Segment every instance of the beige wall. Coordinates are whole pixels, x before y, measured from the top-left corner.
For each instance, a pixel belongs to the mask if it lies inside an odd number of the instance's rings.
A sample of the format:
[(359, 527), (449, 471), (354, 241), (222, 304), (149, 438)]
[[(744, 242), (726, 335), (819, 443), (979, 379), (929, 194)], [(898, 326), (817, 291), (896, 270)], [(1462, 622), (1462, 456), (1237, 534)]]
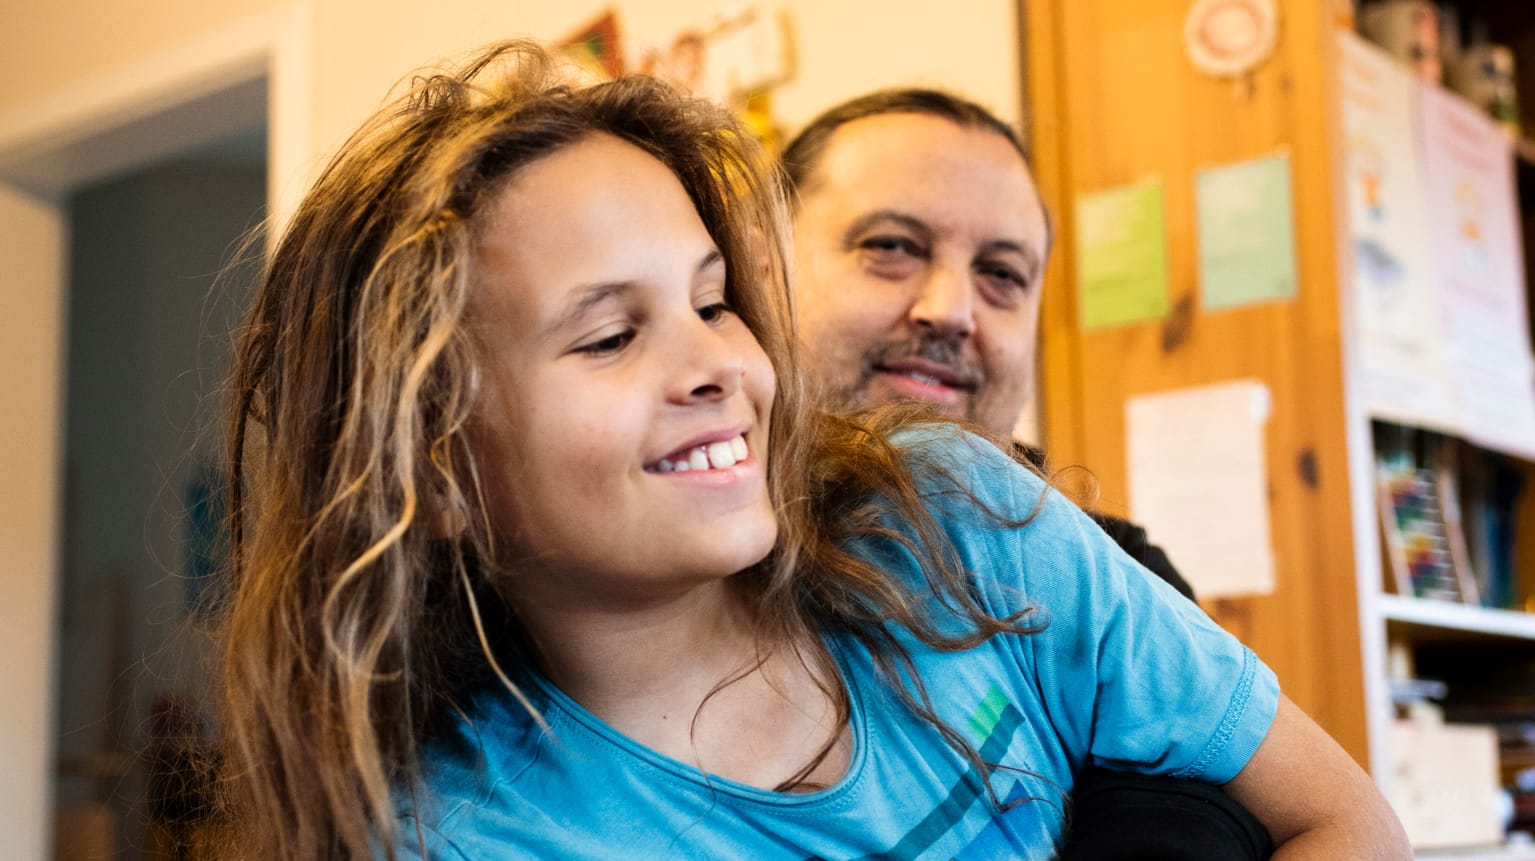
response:
[[(797, 58), (797, 76), (775, 94), (775, 107), (785, 125), (795, 128), (832, 103), (873, 88), (902, 82), (960, 88), (1010, 119), (1018, 118), (1020, 99), (1013, 0), (959, 0), (957, 7), (910, 3), (912, 12), (891, 11), (890, 3), (788, 0), (761, 6), (787, 11)], [(313, 6), (312, 101), (310, 108), (311, 150), (318, 159), (336, 147), (411, 69), (462, 53), (486, 41), (514, 35), (557, 40), (612, 6), (617, 9), (623, 39), (656, 42), (685, 26), (706, 23), (722, 4), (715, 0), (631, 0), (612, 4), (593, 0), (534, 3), (515, 3), (460, 0), (443, 5), (452, 12), (380, 14), (380, 3), (369, 0), (322, 0)], [(306, 182), (316, 164), (298, 166)]]
[[(556, 39), (613, 5), (626, 38), (657, 39), (683, 27), (703, 24), (725, 4), (719, 0), (542, 0), (441, 0), (431, 4), (398, 0), (220, 0), (52, 1), (6, 3), (0, 35), (0, 164), (100, 135), (128, 114), (149, 112), (157, 101), (186, 95), (186, 70), (211, 69), (225, 50), (244, 68), (253, 44), (271, 56), (272, 192), (278, 212), (286, 211), (332, 150), (408, 71), (494, 39), (519, 35)], [(52, 686), (59, 366), (62, 275), (58, 243), (40, 235), (56, 229), (52, 204), (22, 198), (0, 181), (0, 309), (14, 336), (0, 340), (14, 393), (0, 422), (0, 455), (12, 508), (0, 517), (0, 608), (0, 652), (14, 657), (5, 676), (6, 706), (0, 710), (0, 771), (8, 775), (0, 799), (0, 858), (40, 858), (46, 843), (48, 717)], [(776, 108), (785, 125), (793, 129), (828, 104), (875, 87), (902, 83), (958, 88), (1012, 120), (1020, 114), (1015, 0), (955, 0), (946, 4), (824, 0), (783, 0), (759, 5), (788, 12), (799, 75), (776, 94)]]
[[(311, 0), (299, 4), (277, 0), (139, 0), (133, 3), (110, 3), (103, 0), (63, 0), (45, 3), (7, 3), (0, 48), (0, 113), (91, 81), (180, 46), (189, 39), (260, 13), (296, 10), (315, 21), (315, 50), (326, 59), (314, 67), (326, 77), (319, 89), (343, 95), (361, 84), (370, 95), (416, 65), (504, 35), (556, 38), (606, 8), (616, 7), (626, 35), (640, 38), (664, 35), (677, 26), (704, 21), (724, 4), (715, 0), (546, 0), (542, 2), (451, 0), (429, 4), (396, 0)], [(945, 4), (860, 1), (779, 0), (759, 5), (786, 10), (792, 18), (800, 60), (801, 79), (782, 93), (786, 116), (802, 119), (829, 100), (887, 82), (916, 80), (961, 87), (1012, 117), (1017, 111), (1014, 4), (1011, 0), (958, 0)]]
[(3, 10), (4, 25), (0, 33), (0, 114), (78, 85), (112, 75), (133, 64), (154, 57), (193, 35), (215, 28), (222, 23), (238, 20), (257, 10), (272, 9), (285, 5), (274, 0), (137, 0), (128, 4), (103, 0), (63, 0), (59, 2), (33, 2), (6, 0)]
[[(706, 24), (726, 3), (722, 0), (550, 0), (534, 3), (499, 0), (446, 0), (433, 4), (385, 0), (225, 0), (212, 4), (183, 0), (143, 0), (129, 5), (95, 0), (60, 0), (48, 3), (10, 4), (0, 36), (0, 169), (8, 157), (89, 132), (146, 104), (190, 98), (188, 72), (236, 79), (267, 53), (272, 71), (272, 198), (277, 215), (289, 212), (329, 155), (407, 73), (507, 36), (559, 39), (610, 7), (616, 8), (624, 41), (656, 43), (684, 27)], [(940, 8), (911, 2), (909, 12), (875, 0), (777, 0), (758, 7), (784, 11), (789, 21), (797, 75), (775, 93), (775, 106), (783, 125), (792, 130), (829, 104), (876, 87), (905, 83), (958, 88), (1010, 120), (1020, 116), (1015, 0), (957, 0)], [(216, 68), (221, 54), (231, 58), (231, 68)]]

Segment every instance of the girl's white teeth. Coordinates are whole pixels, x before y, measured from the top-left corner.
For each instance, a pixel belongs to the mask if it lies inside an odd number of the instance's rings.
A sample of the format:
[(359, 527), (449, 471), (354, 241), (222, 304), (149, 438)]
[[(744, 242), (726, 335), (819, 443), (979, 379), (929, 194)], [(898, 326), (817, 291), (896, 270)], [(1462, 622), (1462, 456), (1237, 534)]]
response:
[(664, 473), (728, 468), (747, 458), (749, 451), (743, 436), (738, 436), (730, 440), (699, 446), (689, 451), (686, 456), (673, 460), (661, 459), (656, 466), (656, 471)]
[(730, 442), (725, 441), (713, 443), (707, 446), (707, 453), (708, 461), (717, 467), (726, 467), (733, 466), (737, 460)]

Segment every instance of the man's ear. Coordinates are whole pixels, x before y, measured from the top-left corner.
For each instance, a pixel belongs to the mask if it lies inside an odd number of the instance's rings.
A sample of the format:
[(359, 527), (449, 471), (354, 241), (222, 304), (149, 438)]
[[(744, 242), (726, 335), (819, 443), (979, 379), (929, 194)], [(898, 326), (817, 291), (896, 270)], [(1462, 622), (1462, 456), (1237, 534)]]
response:
[[(774, 237), (759, 225), (751, 228), (747, 234), (747, 250), (752, 256), (755, 274), (765, 288), (763, 292), (774, 305), (781, 317), (792, 329), (796, 326), (794, 286), (794, 256), (788, 233)], [(775, 239), (779, 245), (775, 249)]]

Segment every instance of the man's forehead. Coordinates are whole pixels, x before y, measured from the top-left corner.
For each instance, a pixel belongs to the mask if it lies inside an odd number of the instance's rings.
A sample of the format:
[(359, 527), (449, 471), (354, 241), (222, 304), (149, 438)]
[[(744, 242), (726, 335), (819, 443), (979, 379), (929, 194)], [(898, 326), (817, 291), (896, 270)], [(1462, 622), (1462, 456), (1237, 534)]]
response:
[(1043, 226), (1043, 207), (1024, 160), (1007, 139), (991, 130), (961, 125), (940, 116), (902, 113), (863, 117), (840, 126), (831, 136), (802, 199), (847, 209), (842, 216), (861, 220), (878, 211), (898, 212), (924, 223), (934, 232), (941, 232), (961, 221), (985, 220), (992, 230), (1007, 234), (996, 239), (1025, 240)]
[(856, 119), (843, 124), (830, 134), (821, 159), (823, 169), (836, 161), (843, 170), (858, 162), (867, 162), (893, 158), (934, 160), (950, 158), (961, 159), (983, 158), (993, 167), (1015, 170), (1027, 177), (1028, 169), (1023, 158), (1006, 138), (992, 130), (958, 123), (948, 118), (929, 114), (904, 112), (879, 114)]

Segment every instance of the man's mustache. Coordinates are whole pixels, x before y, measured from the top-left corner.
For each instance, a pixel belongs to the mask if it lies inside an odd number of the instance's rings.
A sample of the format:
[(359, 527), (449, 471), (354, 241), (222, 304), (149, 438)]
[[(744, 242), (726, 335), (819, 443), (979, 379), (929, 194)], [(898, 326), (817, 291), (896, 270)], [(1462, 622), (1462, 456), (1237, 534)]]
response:
[(878, 344), (864, 355), (865, 376), (909, 359), (920, 359), (944, 366), (954, 378), (953, 383), (957, 387), (975, 391), (985, 383), (985, 374), (977, 364), (964, 355), (962, 340), (953, 337), (919, 334), (903, 340)]

